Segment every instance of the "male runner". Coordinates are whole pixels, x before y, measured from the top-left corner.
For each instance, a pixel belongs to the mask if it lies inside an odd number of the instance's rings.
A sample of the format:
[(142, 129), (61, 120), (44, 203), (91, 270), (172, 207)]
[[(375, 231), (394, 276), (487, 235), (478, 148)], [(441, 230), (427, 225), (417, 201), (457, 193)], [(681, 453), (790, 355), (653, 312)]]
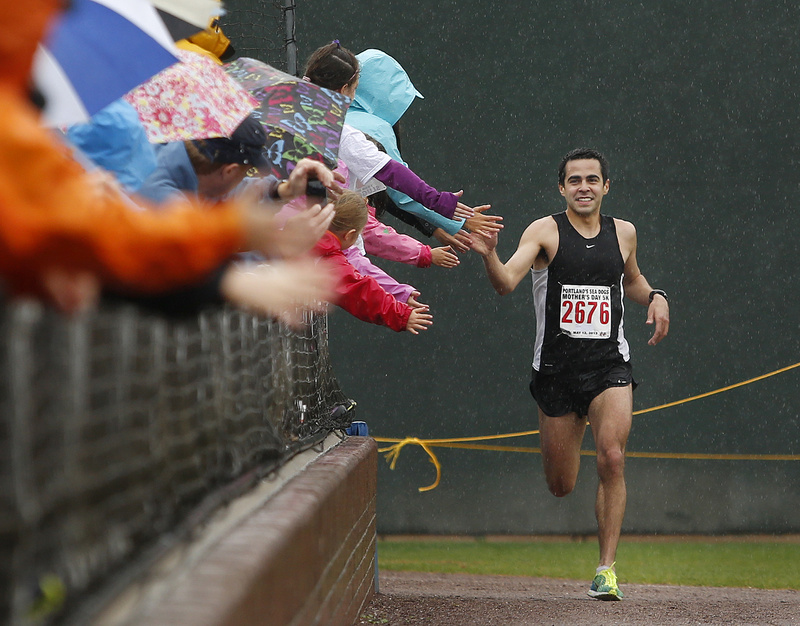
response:
[(482, 256), (491, 283), (500, 296), (513, 291), (531, 269), (537, 329), (530, 390), (538, 405), (542, 456), (547, 484), (552, 494), (560, 498), (570, 493), (576, 484), (580, 460), (580, 449), (588, 419), (596, 445), (599, 482), (596, 503), (600, 560), (588, 595), (603, 600), (618, 600), (624, 597), (617, 584), (614, 564), (626, 502), (624, 471), (625, 448), (632, 421), (632, 390), (634, 385), (628, 345), (623, 334), (623, 295), (648, 308), (647, 323), (656, 325), (648, 344), (655, 345), (667, 335), (669, 323), (668, 299), (664, 291), (653, 289), (638, 268), (636, 257), (636, 232), (632, 223), (600, 214), (601, 201), (609, 190), (608, 165), (604, 156), (595, 150), (580, 148), (565, 155), (559, 167), (559, 190), (566, 200), (567, 211), (533, 221), (523, 234), (516, 251), (504, 265), (496, 254), (497, 235), (489, 237), (471, 233), (472, 248)]

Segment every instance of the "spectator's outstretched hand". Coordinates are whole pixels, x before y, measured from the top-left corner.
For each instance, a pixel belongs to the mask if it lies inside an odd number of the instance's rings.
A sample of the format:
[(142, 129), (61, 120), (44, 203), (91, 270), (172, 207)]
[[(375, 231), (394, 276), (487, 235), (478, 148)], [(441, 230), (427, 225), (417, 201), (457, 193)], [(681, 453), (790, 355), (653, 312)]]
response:
[(285, 258), (294, 258), (307, 253), (323, 235), (334, 217), (334, 208), (332, 202), (325, 206), (315, 205), (289, 218), (282, 229), (278, 226), (274, 209), (269, 208), (266, 203), (247, 202), (248, 191), (239, 195), (242, 200), (243, 229), (245, 234), (245, 250), (259, 251), (269, 257), (279, 256)]
[[(475, 210), (467, 205), (460, 202), (457, 202), (456, 208), (453, 215), (453, 219), (465, 219), (471, 217), (475, 214)], [(459, 199), (463, 194), (463, 190), (454, 193)]]
[(459, 265), (460, 261), (456, 254), (453, 253), (452, 247), (448, 246), (435, 248), (431, 249), (432, 264), (445, 268), (452, 268)]
[(265, 264), (249, 264), (233, 265), (226, 271), (221, 283), (221, 291), (224, 298), (233, 305), (258, 315), (275, 317), (295, 328), (301, 324), (304, 310), (324, 311), (327, 302), (334, 297), (335, 280), (323, 264), (318, 264), (309, 259)]
[(63, 313), (70, 315), (87, 311), (95, 307), (99, 299), (100, 289), (100, 282), (96, 275), (86, 272), (73, 272), (56, 268), (48, 271), (44, 274), (42, 282), (45, 290), (55, 306)]
[(415, 309), (420, 309), (425, 311), (429, 311), (429, 305), (420, 302), (416, 299), (421, 295), (419, 291), (413, 291), (409, 297), (406, 303), (409, 306)]
[(334, 206), (331, 202), (324, 207), (318, 204), (314, 205), (308, 209), (294, 215), (287, 220), (281, 233), (279, 246), (281, 250), (281, 255), (287, 258), (301, 255), (309, 251), (319, 240), (323, 236), (334, 216)]
[(501, 216), (485, 215), (483, 212), (491, 208), (491, 205), (484, 205), (474, 208), (475, 214), (474, 216), (465, 220), (465, 227), (472, 233), (477, 233), (489, 236), (493, 233), (497, 233), (503, 228)]
[(418, 336), (420, 330), (426, 330), (433, 323), (431, 314), (427, 312), (427, 307), (425, 308), (414, 308), (409, 317), (406, 326), (406, 330)]

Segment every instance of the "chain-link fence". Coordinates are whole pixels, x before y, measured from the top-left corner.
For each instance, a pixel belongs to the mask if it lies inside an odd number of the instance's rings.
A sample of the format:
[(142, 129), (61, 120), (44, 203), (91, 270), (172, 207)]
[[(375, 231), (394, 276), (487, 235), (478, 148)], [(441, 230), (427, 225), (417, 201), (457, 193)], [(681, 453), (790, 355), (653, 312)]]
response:
[[(351, 423), (353, 405), (342, 392), (332, 372), (327, 349), (327, 316), (308, 313), (299, 331), (231, 309), (207, 311), (192, 320), (171, 321), (127, 307), (105, 307), (87, 317), (70, 321), (36, 304), (0, 306), (0, 623), (54, 623), (73, 620), (85, 610), (86, 601), (125, 571), (141, 567), (179, 539), (220, 504), (237, 495), (296, 454)], [(243, 0), (227, 3), (223, 26), (239, 56), (255, 57), (292, 74), (297, 72), (294, 27), (295, 0)]]
[(124, 567), (129, 567), (150, 545), (180, 538), (180, 530), (203, 518), (201, 514), (247, 487), (299, 451), (308, 448), (349, 423), (353, 414), (331, 371), (327, 347), (327, 316), (308, 313), (300, 331), (229, 309), (206, 311), (194, 319), (177, 322), (145, 314), (132, 307), (105, 307), (87, 317), (70, 321), (35, 304), (4, 306), (0, 312), (0, 612), (12, 623), (26, 623), (40, 613), (48, 623), (74, 611), (86, 596)]
[(234, 45), (237, 56), (256, 58), (291, 74), (297, 75), (296, 43), (295, 38), (295, 0), (240, 0), (234, 3), (226, 3), (227, 13), (222, 20), (223, 29)]

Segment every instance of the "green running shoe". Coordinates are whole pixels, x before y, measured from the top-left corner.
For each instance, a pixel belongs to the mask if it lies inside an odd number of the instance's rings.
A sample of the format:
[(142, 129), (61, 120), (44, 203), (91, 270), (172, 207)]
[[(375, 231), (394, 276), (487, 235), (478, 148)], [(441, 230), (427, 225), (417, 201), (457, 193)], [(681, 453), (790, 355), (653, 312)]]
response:
[(587, 593), (590, 597), (601, 600), (622, 600), (624, 596), (617, 584), (617, 578), (613, 568), (615, 563), (610, 567), (605, 569), (596, 574), (592, 582), (590, 589)]

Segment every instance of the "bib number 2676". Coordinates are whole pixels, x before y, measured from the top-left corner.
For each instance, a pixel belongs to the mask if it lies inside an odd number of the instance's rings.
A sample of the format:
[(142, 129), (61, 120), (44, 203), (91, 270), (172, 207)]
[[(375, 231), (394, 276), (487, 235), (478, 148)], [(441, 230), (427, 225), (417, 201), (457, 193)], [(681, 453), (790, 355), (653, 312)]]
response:
[(607, 286), (577, 285), (562, 285), (560, 315), (561, 313), (560, 327), (562, 331), (574, 338), (597, 339), (606, 339), (611, 337), (611, 288)]

